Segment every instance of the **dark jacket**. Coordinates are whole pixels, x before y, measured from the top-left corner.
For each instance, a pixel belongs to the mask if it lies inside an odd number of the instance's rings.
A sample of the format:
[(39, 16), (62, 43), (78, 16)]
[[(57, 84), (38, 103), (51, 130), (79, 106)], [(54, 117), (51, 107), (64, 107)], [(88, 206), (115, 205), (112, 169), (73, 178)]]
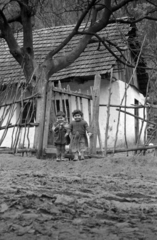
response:
[(58, 121), (60, 122), (56, 122), (53, 127), (54, 135), (54, 141), (55, 145), (58, 144), (63, 145), (67, 145), (69, 144), (67, 138), (66, 136), (65, 138), (65, 135), (67, 131), (68, 127), (68, 123), (65, 121)]

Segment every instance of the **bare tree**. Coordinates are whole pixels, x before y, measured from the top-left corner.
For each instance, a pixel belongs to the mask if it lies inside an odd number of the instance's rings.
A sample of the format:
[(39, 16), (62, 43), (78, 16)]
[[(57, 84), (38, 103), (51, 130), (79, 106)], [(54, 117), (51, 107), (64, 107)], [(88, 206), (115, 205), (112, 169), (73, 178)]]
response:
[[(107, 26), (109, 23), (117, 21), (114, 16), (117, 12), (124, 8), (131, 6), (134, 2), (138, 3), (142, 2), (139, 0), (135, 1), (129, 0), (84, 0), (76, 1), (74, 6), (72, 6), (73, 10), (80, 9), (79, 14), (80, 16), (74, 28), (67, 38), (60, 44), (59, 44), (57, 48), (50, 51), (45, 58), (45, 59), (39, 67), (38, 63), (34, 57), (33, 40), (33, 28), (32, 26), (34, 17), (37, 15), (39, 8), (46, 6), (49, 1), (37, 0), (1, 0), (0, 23), (1, 37), (4, 38), (8, 45), (10, 52), (15, 59), (20, 65), (24, 72), (25, 77), (27, 82), (29, 82), (33, 75), (33, 80), (38, 80), (42, 76), (43, 82), (47, 82), (51, 75), (73, 63), (80, 55), (84, 50), (92, 37), (95, 34)], [(85, 21), (90, 21), (90, 23), (84, 32), (77, 46), (69, 53), (61, 58), (53, 58), (56, 53), (60, 51), (77, 33), (81, 34), (80, 25)], [(143, 16), (130, 20), (130, 23), (134, 21), (135, 22), (141, 21), (144, 19), (152, 19), (151, 14), (157, 10), (156, 4), (152, 1), (148, 0), (149, 6), (148, 11), (144, 12)], [(18, 22), (21, 27), (23, 31), (23, 47), (20, 47), (14, 36), (13, 27), (13, 22)], [(118, 21), (126, 22), (124, 19), (119, 19)], [(66, 7), (62, 6), (65, 13)], [(51, 1), (51, 5), (53, 6), (54, 1)], [(127, 24), (129, 22), (127, 19)], [(33, 70), (37, 69), (37, 71)]]

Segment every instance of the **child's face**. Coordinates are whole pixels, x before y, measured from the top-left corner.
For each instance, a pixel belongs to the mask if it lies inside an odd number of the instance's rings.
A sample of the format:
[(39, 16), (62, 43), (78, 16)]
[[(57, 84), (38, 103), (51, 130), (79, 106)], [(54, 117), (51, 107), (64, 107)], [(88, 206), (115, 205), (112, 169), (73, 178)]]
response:
[(80, 114), (75, 114), (74, 116), (74, 120), (77, 121), (81, 121), (82, 117)]
[(61, 122), (65, 120), (66, 119), (62, 116), (57, 116), (57, 122)]

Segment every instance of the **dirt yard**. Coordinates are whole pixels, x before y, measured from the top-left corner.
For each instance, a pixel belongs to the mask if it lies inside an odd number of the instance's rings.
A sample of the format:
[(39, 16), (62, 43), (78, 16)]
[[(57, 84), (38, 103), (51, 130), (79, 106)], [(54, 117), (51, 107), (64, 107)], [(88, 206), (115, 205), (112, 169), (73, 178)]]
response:
[(0, 154), (0, 240), (102, 240), (157, 240), (157, 158), (150, 155), (142, 156), (131, 156), (127, 157), (123, 155), (110, 156), (104, 159), (87, 159), (83, 161), (75, 162), (71, 161), (57, 162), (51, 159), (39, 160), (31, 156), (17, 156)]

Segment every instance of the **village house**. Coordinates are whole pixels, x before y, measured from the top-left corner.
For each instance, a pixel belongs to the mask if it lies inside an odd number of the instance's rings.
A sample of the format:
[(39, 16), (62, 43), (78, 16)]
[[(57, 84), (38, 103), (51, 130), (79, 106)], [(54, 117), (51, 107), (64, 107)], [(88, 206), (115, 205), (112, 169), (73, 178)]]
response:
[[(143, 108), (120, 108), (124, 111), (133, 115), (126, 114), (121, 111), (119, 116), (118, 105), (127, 106), (144, 105), (146, 93), (148, 78), (144, 68), (145, 64), (141, 56), (139, 58), (140, 46), (136, 38), (136, 27), (125, 24), (115, 23), (108, 26), (98, 34), (104, 41), (105, 45), (94, 36), (85, 50), (76, 61), (66, 68), (54, 74), (49, 80), (54, 82), (54, 86), (58, 87), (59, 80), (63, 89), (69, 87), (71, 91), (79, 92), (86, 94), (91, 92), (94, 83), (94, 79), (97, 74), (101, 77), (99, 116), (99, 124), (102, 146), (104, 146), (105, 140), (106, 122), (109, 118), (107, 141), (107, 147), (112, 148), (114, 144), (117, 133), (117, 147), (125, 146), (126, 142), (126, 138), (129, 146), (135, 145), (140, 132), (140, 138), (139, 142), (143, 145), (145, 137), (145, 129), (146, 123), (140, 119), (146, 118), (146, 110)], [(23, 92), (24, 81), (25, 82), (22, 70), (18, 64), (11, 55), (6, 44), (7, 43), (1, 42), (0, 49), (0, 82), (1, 80), (0, 115), (1, 126), (0, 135), (0, 141), (1, 147), (12, 147), (12, 139), (17, 137), (17, 147), (22, 143), (27, 147), (34, 147), (35, 123), (35, 109), (34, 104), (30, 105), (27, 100), (23, 105), (24, 112), (19, 116), (21, 109), (21, 103), (15, 100), (20, 99), (23, 93), (26, 99), (30, 95), (29, 91)], [(33, 33), (35, 57), (41, 63), (47, 53), (65, 39), (72, 29), (73, 25), (69, 25), (36, 30)], [(80, 35), (76, 35), (55, 57), (62, 56), (71, 50), (78, 42)], [(23, 124), (27, 115), (30, 115), (29, 119), (32, 124), (31, 128), (24, 127), (20, 127), (20, 131), (15, 134), (16, 125), (18, 117)], [(85, 119), (89, 122), (89, 111), (87, 103), (84, 99), (82, 105)], [(56, 107), (55, 111), (60, 110), (60, 94), (55, 93), (55, 103)], [(67, 107), (67, 115), (70, 116), (69, 111), (76, 109), (76, 103), (74, 97), (71, 102), (71, 107)], [(9, 117), (8, 106), (6, 109), (6, 103), (15, 102), (12, 112)], [(19, 44), (22, 43), (22, 34), (18, 32), (17, 37)], [(108, 117), (107, 106), (110, 100), (110, 112)], [(64, 99), (67, 106), (69, 102), (68, 96)], [(10, 126), (6, 132), (5, 125)], [(136, 68), (130, 66), (132, 63)], [(135, 119), (132, 115), (139, 117)], [(15, 125), (13, 129), (10, 125)], [(23, 141), (24, 135), (27, 136)], [(54, 97), (51, 101), (54, 102)], [(118, 131), (117, 126), (118, 121)]]

